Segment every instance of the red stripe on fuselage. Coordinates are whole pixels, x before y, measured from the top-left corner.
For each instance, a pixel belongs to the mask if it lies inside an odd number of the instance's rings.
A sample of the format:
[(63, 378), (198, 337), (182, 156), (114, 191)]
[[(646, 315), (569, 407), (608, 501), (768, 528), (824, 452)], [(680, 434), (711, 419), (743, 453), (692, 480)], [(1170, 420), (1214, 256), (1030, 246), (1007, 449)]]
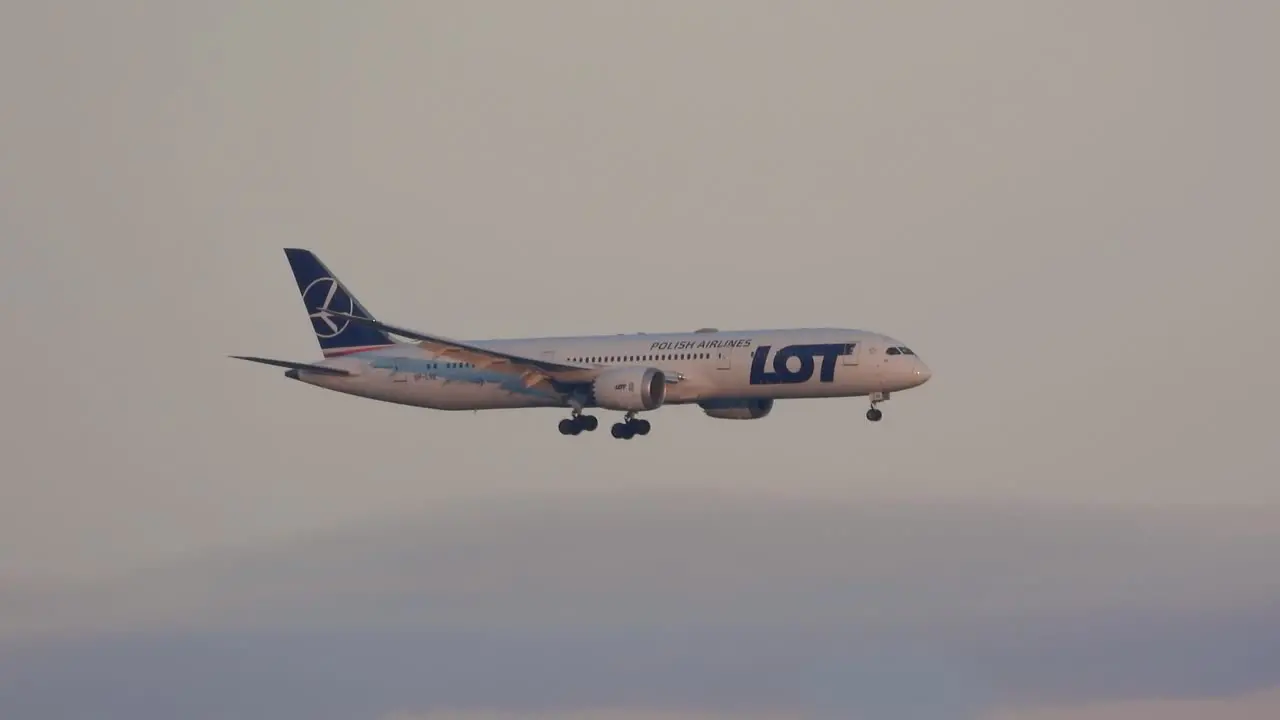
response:
[(383, 344), (381, 345), (376, 345), (346, 348), (340, 348), (323, 351), (323, 353), (326, 358), (336, 357), (385, 348), (394, 346), (389, 344)]

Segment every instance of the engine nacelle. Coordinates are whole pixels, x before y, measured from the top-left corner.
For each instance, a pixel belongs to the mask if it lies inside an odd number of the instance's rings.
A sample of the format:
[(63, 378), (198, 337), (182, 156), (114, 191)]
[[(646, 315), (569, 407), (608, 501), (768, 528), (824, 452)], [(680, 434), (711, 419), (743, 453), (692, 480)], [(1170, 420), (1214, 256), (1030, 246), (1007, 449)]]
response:
[(621, 367), (606, 371), (597, 377), (592, 388), (596, 403), (599, 407), (610, 410), (636, 412), (653, 410), (661, 406), (666, 398), (666, 376), (660, 369), (644, 367)]
[(774, 402), (773, 398), (757, 398), (753, 399), (721, 400), (702, 401), (699, 404), (707, 415), (714, 418), (725, 419), (746, 420), (763, 418), (771, 412)]

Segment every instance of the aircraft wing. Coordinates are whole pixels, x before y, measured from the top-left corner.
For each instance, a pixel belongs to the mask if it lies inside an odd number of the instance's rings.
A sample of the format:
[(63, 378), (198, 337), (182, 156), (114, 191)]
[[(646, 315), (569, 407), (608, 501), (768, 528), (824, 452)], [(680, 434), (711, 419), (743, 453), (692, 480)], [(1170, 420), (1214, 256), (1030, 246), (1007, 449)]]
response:
[(531, 386), (545, 379), (563, 382), (585, 382), (593, 378), (602, 368), (556, 362), (517, 355), (480, 347), (464, 342), (398, 327), (373, 319), (330, 310), (329, 314), (380, 330), (384, 332), (417, 341), (418, 345), (438, 355), (456, 359), (485, 369), (501, 371), (507, 370), (516, 375), (524, 375), (526, 386)]

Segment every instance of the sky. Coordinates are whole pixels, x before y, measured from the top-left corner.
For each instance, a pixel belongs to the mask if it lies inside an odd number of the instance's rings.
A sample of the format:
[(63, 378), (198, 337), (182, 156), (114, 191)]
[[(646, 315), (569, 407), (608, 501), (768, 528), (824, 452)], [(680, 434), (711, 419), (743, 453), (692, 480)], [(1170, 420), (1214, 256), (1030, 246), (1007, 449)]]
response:
[[(1280, 706), (1280, 443), (1275, 443), (1280, 249), (1280, 95), (1273, 80), (1280, 7), (1249, 2), (969, 3), (700, 2), (386, 3), (191, 1), (50, 4), (21, 0), (0, 7), (0, 375), (0, 716), (18, 718), (130, 716), (419, 720), (890, 717), (1063, 720), (1276, 716)], [(659, 410), (644, 440), (559, 436), (555, 410), (438, 413), (331, 394), (226, 356), (242, 353), (307, 361), (320, 356), (280, 248), (314, 249), (375, 315), (393, 323), (462, 338), (812, 326), (859, 327), (907, 342), (934, 371), (930, 383), (886, 402), (884, 422), (867, 424), (862, 400), (795, 401), (754, 422), (715, 421), (691, 407)]]

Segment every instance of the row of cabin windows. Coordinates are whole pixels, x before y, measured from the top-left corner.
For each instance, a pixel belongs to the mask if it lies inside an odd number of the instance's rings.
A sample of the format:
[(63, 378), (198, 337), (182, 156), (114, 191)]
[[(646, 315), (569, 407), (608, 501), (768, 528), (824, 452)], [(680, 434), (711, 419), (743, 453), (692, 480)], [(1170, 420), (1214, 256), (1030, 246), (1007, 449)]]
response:
[(637, 355), (615, 356), (595, 356), (573, 357), (567, 359), (571, 362), (606, 363), (655, 361), (668, 360), (682, 360), (711, 359), (711, 353), (677, 353), (675, 354)]
[[(597, 356), (568, 358), (570, 362), (584, 362), (603, 363), (677, 360), (711, 359), (711, 353), (678, 353), (676, 354), (638, 355), (618, 356)], [(471, 368), (476, 366), (471, 363), (459, 362), (447, 363), (434, 362), (430, 365), (430, 369), (436, 369)]]

